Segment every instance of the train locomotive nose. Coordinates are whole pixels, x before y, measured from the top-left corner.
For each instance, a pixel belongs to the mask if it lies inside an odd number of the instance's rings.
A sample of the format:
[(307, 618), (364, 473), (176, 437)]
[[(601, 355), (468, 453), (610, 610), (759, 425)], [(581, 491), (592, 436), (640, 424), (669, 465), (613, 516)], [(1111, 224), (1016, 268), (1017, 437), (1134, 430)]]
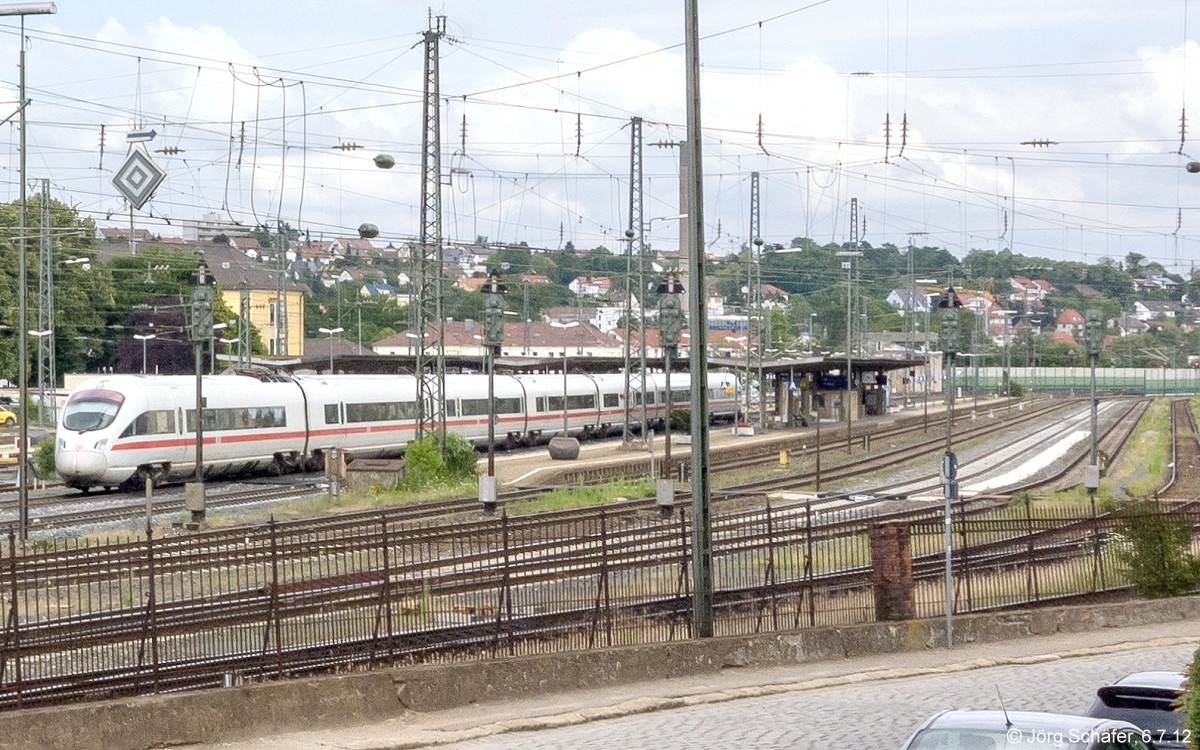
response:
[(77, 480), (91, 480), (100, 481), (104, 476), (107, 466), (106, 458), (103, 452), (94, 450), (61, 450), (56, 453), (55, 460), (57, 473), (66, 481)]

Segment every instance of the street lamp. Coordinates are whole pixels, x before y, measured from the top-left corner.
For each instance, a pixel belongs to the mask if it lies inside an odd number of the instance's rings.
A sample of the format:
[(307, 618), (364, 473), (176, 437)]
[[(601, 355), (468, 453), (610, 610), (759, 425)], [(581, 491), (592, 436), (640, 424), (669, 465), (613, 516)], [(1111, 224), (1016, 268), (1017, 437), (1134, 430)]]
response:
[(145, 335), (139, 334), (134, 334), (133, 338), (142, 342), (142, 359), (141, 374), (146, 374), (147, 366), (147, 346), (146, 341), (157, 338), (157, 334), (149, 334)]
[[(931, 307), (928, 294), (923, 290), (925, 319), (923, 358), (924, 362), (924, 399), (923, 432), (927, 432), (928, 426), (928, 406), (930, 383), (931, 378), (929, 340)], [(938, 283), (936, 279), (915, 279), (913, 284), (932, 285)]]
[(835, 257), (848, 258), (840, 263), (842, 268), (847, 271), (847, 305), (845, 338), (846, 360), (846, 394), (844, 408), (846, 413), (847, 433), (847, 454), (852, 452), (851, 434), (852, 418), (852, 406), (851, 402), (852, 386), (852, 307), (852, 260), (848, 259), (863, 256), (863, 251), (854, 250), (852, 251), (839, 251), (835, 253)]
[[(19, 100), (18, 105), (19, 127), (19, 161), (18, 176), (20, 209), (19, 214), (18, 277), (18, 331), (26, 331), (27, 317), (26, 221), (26, 114), (28, 102), (26, 97), (25, 30), (25, 15), (56, 14), (56, 6), (52, 3), (17, 3), (0, 5), (0, 16), (20, 16), (19, 55)], [(18, 338), (18, 387), (22, 404), (27, 403), (28, 373), (28, 351), (25, 336), (21, 334)], [(28, 538), (28, 491), (25, 481), (20, 481), (18, 489), (18, 535), (23, 540)], [(27, 409), (23, 408), (19, 417), (18, 462), (23, 468), (27, 459), (28, 445), (28, 426)]]
[[(38, 425), (44, 427), (45, 425), (44, 413), (46, 405), (45, 398), (45, 384), (39, 380), (38, 397)], [(52, 335), (52, 330), (46, 330), (36, 331), (30, 330), (27, 335), (37, 338), (40, 346), (42, 342)], [(24, 407), (21, 411), (25, 412)]]
[(344, 331), (343, 327), (329, 328), (322, 327), (318, 329), (320, 333), (327, 334), (329, 335), (329, 363), (330, 374), (333, 374), (334, 368), (334, 336)]

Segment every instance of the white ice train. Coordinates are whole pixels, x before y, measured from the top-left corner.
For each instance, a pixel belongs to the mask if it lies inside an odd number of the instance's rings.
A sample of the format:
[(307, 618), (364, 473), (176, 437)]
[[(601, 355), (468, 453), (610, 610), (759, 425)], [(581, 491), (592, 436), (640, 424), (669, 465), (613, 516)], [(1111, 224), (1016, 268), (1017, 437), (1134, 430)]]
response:
[[(285, 375), (264, 371), (242, 371), (203, 378), (204, 420), (202, 459), (206, 478), (319, 467), (330, 448), (348, 450), (353, 458), (399, 456), (416, 431), (418, 381), (414, 375)], [(69, 395), (57, 428), (56, 469), (67, 485), (86, 491), (93, 487), (134, 487), (150, 475), (156, 484), (194, 477), (196, 379), (190, 376), (108, 375), (86, 380)], [(531, 444), (563, 433), (565, 392), (567, 433), (583, 437), (599, 437), (621, 431), (625, 422), (625, 378), (623, 374), (538, 375), (496, 375), (494, 384), (497, 444)], [(486, 443), (489, 408), (486, 374), (446, 374), (445, 379), (446, 427), (478, 445)], [(643, 397), (650, 424), (662, 422), (666, 411), (665, 375), (655, 374), (631, 380), (629, 409), (634, 422), (640, 421)], [(734, 419), (738, 408), (738, 380), (730, 374), (709, 374), (707, 393), (711, 420)], [(687, 408), (690, 401), (690, 375), (676, 372), (671, 379), (672, 407)]]

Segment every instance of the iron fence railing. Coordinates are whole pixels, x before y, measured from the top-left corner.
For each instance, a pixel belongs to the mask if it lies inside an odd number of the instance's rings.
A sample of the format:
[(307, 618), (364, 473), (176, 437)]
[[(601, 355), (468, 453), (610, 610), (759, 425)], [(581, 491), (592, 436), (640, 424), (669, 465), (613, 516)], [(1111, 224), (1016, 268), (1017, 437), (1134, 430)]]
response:
[[(603, 513), (576, 520), (503, 517), (452, 524), (400, 524), (382, 516), (374, 522), (323, 530), (271, 523), (240, 533), (133, 539), (99, 545), (58, 541), (21, 551), (11, 533), (0, 566), (5, 611), (0, 649), (0, 707), (7, 708), (175, 690), (368, 667), (659, 642), (690, 638), (690, 520), (684, 513), (665, 519)], [(715, 517), (713, 540), (717, 634), (744, 634), (875, 620), (870, 534), (882, 511), (843, 500), (776, 504)], [(1018, 503), (985, 511), (956, 509), (954, 520), (954, 612), (972, 612), (1126, 588), (1117, 518), (1050, 511)], [(942, 518), (939, 506), (909, 514), (916, 615), (931, 618), (944, 613)], [(1200, 514), (1185, 516), (1196, 527)]]

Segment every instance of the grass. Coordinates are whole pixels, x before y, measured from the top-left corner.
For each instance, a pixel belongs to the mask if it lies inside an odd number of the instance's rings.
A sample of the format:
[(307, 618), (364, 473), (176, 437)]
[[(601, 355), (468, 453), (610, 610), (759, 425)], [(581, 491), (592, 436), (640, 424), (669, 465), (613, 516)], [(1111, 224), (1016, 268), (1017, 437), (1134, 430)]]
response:
[(1170, 454), (1170, 407), (1168, 399), (1155, 399), (1143, 417), (1116, 459), (1109, 468), (1102, 483), (1124, 487), (1126, 494), (1136, 497), (1149, 497), (1164, 483)]

